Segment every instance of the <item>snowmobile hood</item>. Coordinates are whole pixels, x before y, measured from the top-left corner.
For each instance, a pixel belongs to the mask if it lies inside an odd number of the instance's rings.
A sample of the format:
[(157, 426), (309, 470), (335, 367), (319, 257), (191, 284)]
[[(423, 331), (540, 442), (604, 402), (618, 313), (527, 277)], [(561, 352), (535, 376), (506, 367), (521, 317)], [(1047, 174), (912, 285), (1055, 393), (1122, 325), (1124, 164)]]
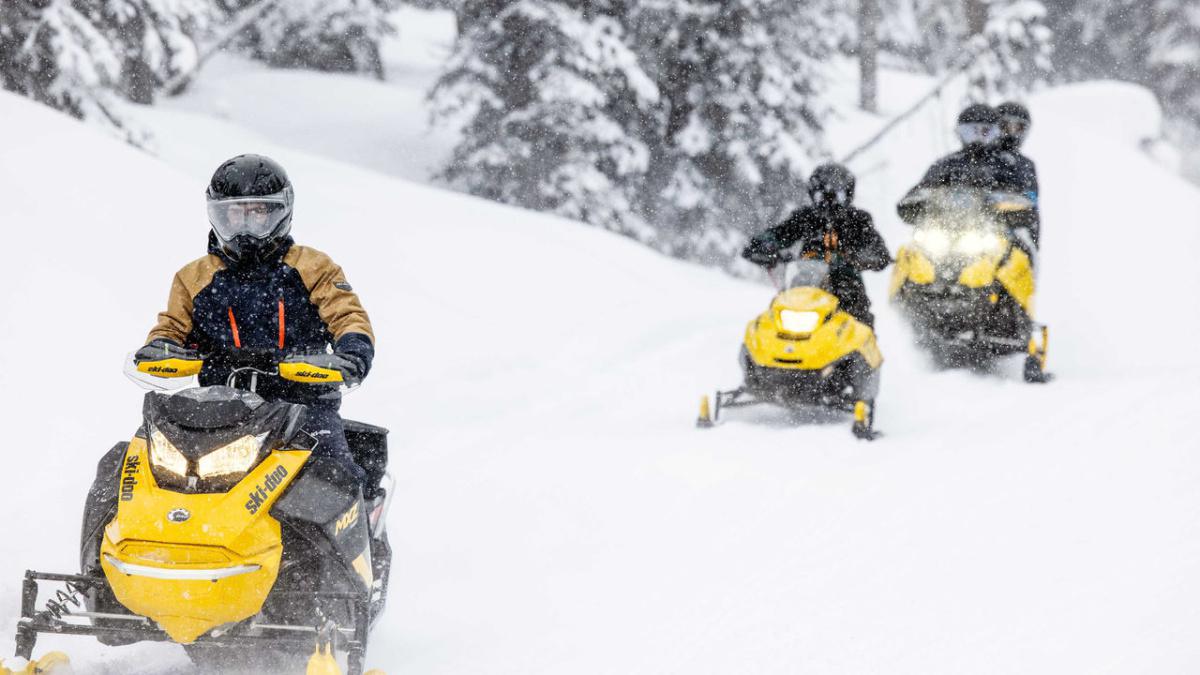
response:
[(839, 300), (831, 293), (822, 289), (810, 287), (800, 287), (786, 290), (777, 295), (772, 302), (772, 309), (777, 312), (784, 310), (817, 312), (823, 319), (829, 319), (839, 306)]

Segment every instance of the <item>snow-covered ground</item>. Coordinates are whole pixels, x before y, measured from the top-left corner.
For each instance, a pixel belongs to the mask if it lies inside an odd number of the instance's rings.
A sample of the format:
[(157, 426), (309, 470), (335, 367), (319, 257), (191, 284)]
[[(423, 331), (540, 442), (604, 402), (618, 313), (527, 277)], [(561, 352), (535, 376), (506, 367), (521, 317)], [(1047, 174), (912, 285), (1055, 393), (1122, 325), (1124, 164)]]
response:
[[(1200, 433), (1191, 417), (1200, 406), (1200, 356), (1189, 344), (1200, 329), (1197, 214), (1200, 194), (1141, 154), (1137, 143), (1157, 125), (1157, 108), (1141, 89), (1104, 83), (1055, 90), (1036, 97), (1030, 151), (1041, 167), (1046, 221), (1039, 314), (1051, 325), (1051, 366), (1060, 379), (1044, 388), (1021, 384), (1015, 361), (994, 375), (932, 371), (885, 300), (885, 274), (871, 278), (885, 363), (876, 444), (855, 442), (845, 424), (798, 424), (770, 410), (745, 414), (708, 433), (692, 428), (700, 393), (739, 381), (735, 356), (745, 322), (769, 302), (770, 289), (666, 258), (594, 228), (476, 200), (414, 182), (447, 149), (443, 140), (400, 124), (391, 147), (377, 124), (395, 106), (415, 121), (422, 77), (381, 83), (336, 76), (248, 70), (228, 61), (183, 99), (139, 114), (159, 139), (156, 159), (19, 98), (0, 93), (0, 163), (7, 283), (0, 295), (0, 405), (9, 442), (0, 510), (7, 517), (0, 551), (0, 654), (8, 648), (24, 568), (71, 572), (75, 565), (79, 510), (98, 455), (135, 427), (142, 393), (120, 375), (120, 357), (141, 344), (177, 267), (202, 253), (206, 228), (201, 192), (214, 165), (240, 151), (270, 153), (287, 165), (297, 187), (296, 237), (328, 252), (347, 269), (378, 329), (379, 355), (373, 377), (346, 403), (345, 414), (390, 427), (398, 489), (389, 528), (396, 554), (390, 609), (373, 642), (368, 664), (395, 673), (1194, 673), (1200, 665)], [(889, 207), (940, 149), (943, 131), (932, 112), (863, 161), (863, 195), (893, 249), (905, 234)], [(43, 639), (42, 648), (67, 648), (81, 673), (190, 673), (181, 649), (164, 645), (105, 649), (82, 639)], [(923, 85), (897, 77), (883, 88), (886, 110), (901, 109)], [(869, 135), (872, 119), (847, 118), (846, 138)], [(247, 104), (248, 97), (281, 90), (301, 98)]]

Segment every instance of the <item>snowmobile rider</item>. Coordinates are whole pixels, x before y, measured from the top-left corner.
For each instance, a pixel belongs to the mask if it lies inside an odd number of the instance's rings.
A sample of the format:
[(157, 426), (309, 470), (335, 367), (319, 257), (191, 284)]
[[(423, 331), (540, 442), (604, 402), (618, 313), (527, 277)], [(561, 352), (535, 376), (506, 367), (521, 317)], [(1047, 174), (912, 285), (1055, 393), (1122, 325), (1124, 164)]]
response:
[(1019, 181), (1020, 192), (1034, 202), (1034, 209), (1018, 222), (1013, 223), (1013, 227), (1023, 227), (1029, 230), (1033, 245), (1038, 248), (1040, 241), (1040, 210), (1038, 205), (1040, 193), (1036, 166), (1033, 161), (1019, 151), (1031, 128), (1031, 115), (1026, 107), (1016, 102), (1006, 102), (995, 108), (1000, 117), (1000, 138), (998, 142), (1003, 158), (1013, 166)]
[[(920, 217), (924, 204), (919, 195), (920, 189), (936, 187), (962, 187), (983, 189), (993, 192), (1026, 195), (1028, 191), (1015, 156), (1002, 147), (1001, 116), (997, 110), (985, 104), (972, 104), (959, 115), (956, 131), (963, 145), (962, 149), (937, 161), (927, 172), (924, 177), (897, 206), (898, 213), (904, 222), (913, 223)], [(1017, 241), (1032, 255), (1036, 247), (1036, 214), (1006, 216), (1007, 225), (1016, 232), (1021, 229), (1029, 230), (1029, 237), (1016, 237)]]
[[(340, 371), (346, 384), (358, 384), (368, 374), (374, 355), (374, 338), (370, 320), (340, 267), (321, 251), (295, 244), (290, 233), (294, 200), (293, 186), (282, 166), (267, 157), (249, 154), (229, 159), (215, 171), (206, 193), (210, 228), (207, 254), (183, 267), (174, 277), (165, 311), (134, 358), (138, 362), (174, 358), (205, 361), (199, 376), (201, 386), (224, 385), (234, 368), (239, 353), (266, 352), (278, 359), (302, 360)], [(365, 486), (365, 471), (353, 461), (339, 413), (341, 395), (336, 387), (290, 382), (276, 376), (259, 376), (256, 392), (265, 399), (303, 404), (309, 409), (304, 429), (318, 441), (313, 454), (334, 458)], [(374, 498), (368, 485), (364, 497)]]
[(937, 161), (927, 172), (916, 188), (951, 186), (973, 187), (1005, 192), (1023, 193), (1021, 182), (1014, 163), (1005, 160), (1004, 152), (999, 144), (1001, 133), (1001, 118), (997, 110), (985, 104), (974, 104), (964, 109), (958, 118), (956, 132), (963, 145), (962, 149)]
[(862, 277), (862, 271), (881, 271), (893, 262), (885, 243), (875, 228), (870, 213), (852, 206), (857, 181), (848, 169), (838, 164), (825, 164), (814, 170), (807, 184), (811, 203), (792, 213), (785, 221), (754, 236), (742, 256), (758, 265), (768, 268), (781, 264), (785, 251), (800, 243), (802, 256), (823, 257), (830, 262), (831, 292), (838, 297), (842, 308), (861, 322), (873, 327), (874, 319)]

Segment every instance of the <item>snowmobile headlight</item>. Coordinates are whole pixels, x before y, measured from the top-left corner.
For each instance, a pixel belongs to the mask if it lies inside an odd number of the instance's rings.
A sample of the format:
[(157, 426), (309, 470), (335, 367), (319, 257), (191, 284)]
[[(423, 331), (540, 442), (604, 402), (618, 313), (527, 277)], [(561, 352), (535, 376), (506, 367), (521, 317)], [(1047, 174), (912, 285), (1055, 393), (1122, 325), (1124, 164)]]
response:
[(182, 478), (187, 474), (188, 464), (186, 457), (169, 441), (163, 433), (156, 428), (151, 427), (149, 442), (150, 450), (150, 461), (153, 467), (160, 469), (174, 476)]
[(954, 245), (955, 252), (967, 256), (974, 256), (998, 251), (1002, 245), (1002, 241), (996, 233), (992, 232), (968, 231), (958, 238)]
[(197, 472), (201, 479), (210, 479), (223, 476), (240, 475), (247, 473), (256, 464), (263, 442), (268, 434), (264, 433), (257, 436), (244, 436), (201, 457), (198, 462)]
[(784, 309), (780, 311), (779, 315), (781, 329), (790, 333), (811, 333), (817, 328), (821, 321), (821, 317), (820, 313), (813, 311), (797, 311)]
[(934, 257), (941, 257), (949, 253), (952, 245), (952, 241), (949, 233), (943, 230), (937, 229), (920, 229), (914, 235), (914, 240), (918, 244)]

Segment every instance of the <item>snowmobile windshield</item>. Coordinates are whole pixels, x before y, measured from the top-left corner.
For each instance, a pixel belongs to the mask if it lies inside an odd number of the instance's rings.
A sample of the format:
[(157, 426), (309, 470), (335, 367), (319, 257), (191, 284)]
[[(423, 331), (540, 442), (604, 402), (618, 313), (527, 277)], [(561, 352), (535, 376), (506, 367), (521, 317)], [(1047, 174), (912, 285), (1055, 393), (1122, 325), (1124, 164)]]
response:
[(826, 287), (830, 269), (828, 264), (822, 260), (816, 259), (799, 259), (794, 263), (789, 280), (788, 288), (799, 288), (803, 287), (822, 288)]
[(221, 239), (229, 242), (237, 237), (247, 235), (262, 240), (273, 233), (289, 213), (289, 206), (284, 194), (261, 197), (250, 197), (212, 200), (208, 201), (208, 214), (210, 223)]
[(980, 144), (987, 145), (991, 144), (998, 140), (1000, 136), (1000, 129), (997, 124), (987, 123), (964, 123), (957, 126), (957, 133), (962, 143), (966, 145)]

